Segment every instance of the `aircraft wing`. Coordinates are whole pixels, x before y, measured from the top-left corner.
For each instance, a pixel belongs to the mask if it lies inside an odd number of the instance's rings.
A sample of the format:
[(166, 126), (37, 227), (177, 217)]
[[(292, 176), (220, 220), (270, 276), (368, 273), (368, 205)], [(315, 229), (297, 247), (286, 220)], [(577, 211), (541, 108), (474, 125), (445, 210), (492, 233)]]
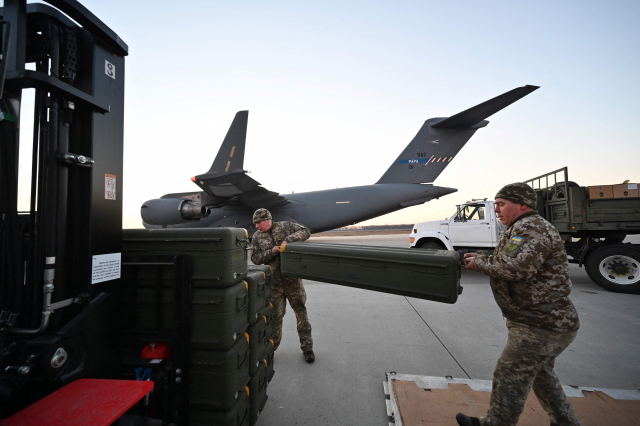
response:
[(267, 190), (260, 183), (249, 177), (243, 167), (248, 116), (248, 111), (238, 111), (209, 171), (205, 174), (194, 176), (191, 180), (197, 184), (204, 192), (216, 199), (234, 199), (252, 208), (272, 208), (290, 203), (289, 200), (275, 192)]
[(212, 176), (202, 175), (193, 177), (192, 180), (206, 193), (217, 198), (234, 198), (238, 201), (254, 209), (261, 208), (272, 208), (290, 203), (288, 199), (275, 192), (267, 190), (261, 184), (250, 177), (244, 172), (237, 172), (228, 174)]

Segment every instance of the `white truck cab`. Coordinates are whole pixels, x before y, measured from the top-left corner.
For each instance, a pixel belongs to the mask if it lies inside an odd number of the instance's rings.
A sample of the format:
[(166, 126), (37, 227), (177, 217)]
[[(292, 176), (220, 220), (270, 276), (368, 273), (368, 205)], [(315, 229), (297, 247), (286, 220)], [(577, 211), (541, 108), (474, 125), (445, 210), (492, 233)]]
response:
[(442, 220), (416, 223), (410, 235), (410, 248), (422, 248), (454, 250), (476, 248), (492, 248), (496, 246), (500, 235), (505, 228), (503, 224), (497, 220), (493, 201), (488, 201), (484, 199), (476, 199), (457, 206), (456, 212), (449, 218)]

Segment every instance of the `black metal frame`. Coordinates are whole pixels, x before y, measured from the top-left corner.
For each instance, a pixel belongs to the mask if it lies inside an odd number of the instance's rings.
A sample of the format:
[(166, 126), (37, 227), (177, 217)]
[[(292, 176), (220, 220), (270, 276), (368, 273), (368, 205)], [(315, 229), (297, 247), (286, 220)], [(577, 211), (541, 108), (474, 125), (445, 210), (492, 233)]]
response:
[[(129, 277), (135, 287), (139, 267), (156, 267), (155, 294), (155, 318), (156, 328), (152, 330), (144, 329), (129, 329), (121, 330), (121, 335), (143, 339), (149, 339), (160, 338), (170, 340), (172, 347), (171, 375), (169, 381), (169, 392), (172, 396), (171, 413), (164, 412), (162, 421), (171, 422), (179, 426), (185, 426), (189, 424), (190, 355), (192, 306), (191, 259), (189, 255), (134, 255), (122, 254), (123, 277)], [(162, 302), (163, 274), (164, 268), (172, 268), (174, 272), (174, 307), (173, 330), (166, 330), (162, 328)], [(128, 281), (124, 280), (125, 286)]]
[[(551, 214), (552, 206), (561, 205), (566, 205), (568, 210), (567, 216), (568, 218), (568, 227), (570, 227), (572, 223), (572, 216), (570, 213), (570, 206), (573, 206), (573, 197), (571, 192), (569, 189), (568, 170), (567, 166), (562, 168), (525, 181), (528, 184), (535, 190), (542, 191), (545, 211), (543, 212), (545, 217), (551, 221)], [(546, 199), (551, 190), (557, 192), (560, 186), (564, 186), (566, 194), (566, 198), (556, 200)], [(558, 174), (561, 174), (564, 180), (562, 181), (558, 181)], [(554, 182), (551, 183), (551, 178)], [(543, 184), (543, 178), (544, 180), (544, 187)]]

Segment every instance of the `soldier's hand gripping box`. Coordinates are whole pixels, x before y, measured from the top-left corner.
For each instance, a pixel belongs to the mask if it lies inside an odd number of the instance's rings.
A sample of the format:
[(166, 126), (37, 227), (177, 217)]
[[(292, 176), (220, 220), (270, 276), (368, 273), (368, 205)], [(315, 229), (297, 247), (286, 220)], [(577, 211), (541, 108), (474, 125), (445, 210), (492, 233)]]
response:
[(460, 284), (461, 267), (458, 253), (454, 251), (351, 245), (304, 242), (295, 242), (287, 244), (281, 255), (281, 267), (283, 275), (412, 297), (452, 304), (456, 302), (461, 289)]

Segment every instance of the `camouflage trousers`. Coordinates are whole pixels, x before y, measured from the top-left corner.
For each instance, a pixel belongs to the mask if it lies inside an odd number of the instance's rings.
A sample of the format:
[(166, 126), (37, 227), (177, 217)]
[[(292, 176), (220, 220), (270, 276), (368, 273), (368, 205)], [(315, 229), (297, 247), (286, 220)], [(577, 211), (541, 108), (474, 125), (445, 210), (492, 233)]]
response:
[(298, 334), (302, 351), (311, 351), (313, 348), (313, 342), (311, 332), (311, 326), (309, 321), (305, 304), (306, 302), (306, 293), (301, 279), (285, 278), (280, 282), (274, 282), (272, 285), (272, 293), (269, 301), (273, 304), (273, 339), (275, 348), (277, 349), (282, 339), (282, 326), (288, 300), (296, 316)]
[(506, 321), (509, 330), (508, 341), (497, 363), (494, 371), (489, 410), (485, 416), (479, 419), (481, 425), (502, 426), (515, 426), (523, 410), (529, 393), (532, 388), (538, 400), (548, 415), (552, 426), (579, 426), (577, 419), (556, 375), (553, 371), (556, 357), (566, 349), (575, 339), (577, 332), (569, 333), (560, 333), (539, 329), (509, 320)]

